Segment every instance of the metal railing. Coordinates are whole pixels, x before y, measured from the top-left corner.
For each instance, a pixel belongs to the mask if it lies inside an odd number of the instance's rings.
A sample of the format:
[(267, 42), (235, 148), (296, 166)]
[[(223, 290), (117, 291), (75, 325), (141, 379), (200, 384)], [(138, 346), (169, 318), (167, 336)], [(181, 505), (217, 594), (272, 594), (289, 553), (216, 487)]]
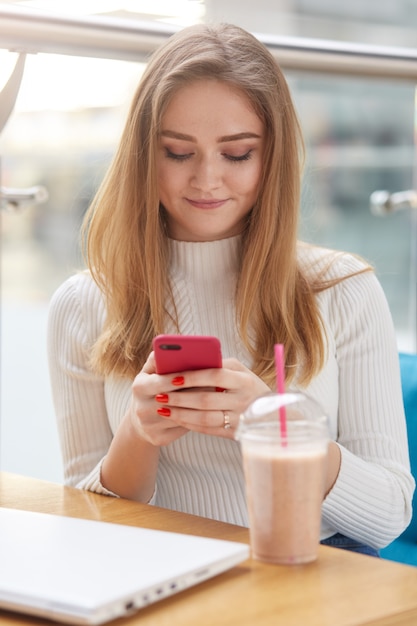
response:
[[(103, 17), (67, 17), (49, 12), (33, 11), (22, 8), (0, 7), (0, 48), (19, 52), (34, 53), (42, 52), (133, 61), (145, 61), (151, 53), (179, 28), (159, 23)], [(271, 51), (284, 69), (297, 70), (305, 72), (319, 72), (417, 82), (417, 48), (386, 47), (339, 42), (327, 40), (286, 37), (254, 33)]]
[(370, 207), (373, 214), (377, 216), (381, 216), (405, 209), (417, 209), (417, 190), (413, 189), (392, 193), (386, 190), (379, 190), (372, 193), (370, 199)]
[(26, 206), (45, 203), (48, 199), (49, 195), (47, 189), (43, 186), (35, 186), (23, 189), (4, 187), (0, 186), (0, 209), (5, 209), (11, 211), (17, 211)]

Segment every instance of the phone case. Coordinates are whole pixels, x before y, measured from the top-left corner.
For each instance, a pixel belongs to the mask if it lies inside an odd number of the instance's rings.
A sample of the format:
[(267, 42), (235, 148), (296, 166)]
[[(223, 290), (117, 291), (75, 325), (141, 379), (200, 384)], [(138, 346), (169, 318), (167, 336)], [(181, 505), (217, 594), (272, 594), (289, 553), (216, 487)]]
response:
[(173, 373), (191, 370), (217, 368), (222, 366), (221, 344), (218, 338), (211, 336), (167, 335), (159, 335), (153, 339), (153, 346), (155, 357), (157, 373), (162, 374)]

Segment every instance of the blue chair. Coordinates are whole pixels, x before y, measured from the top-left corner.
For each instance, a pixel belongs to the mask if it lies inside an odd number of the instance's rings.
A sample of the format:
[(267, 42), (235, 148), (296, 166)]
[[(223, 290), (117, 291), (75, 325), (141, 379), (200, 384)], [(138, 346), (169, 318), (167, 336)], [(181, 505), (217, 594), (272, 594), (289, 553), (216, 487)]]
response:
[[(417, 355), (401, 353), (400, 357), (401, 377), (402, 381), (404, 405), (407, 423), (408, 438), (409, 444), (411, 469), (413, 476), (417, 479)], [(381, 550), (381, 557), (386, 559), (400, 562), (411, 565), (417, 566), (417, 490), (413, 498), (413, 516), (410, 524), (406, 530), (395, 540), (385, 548)]]

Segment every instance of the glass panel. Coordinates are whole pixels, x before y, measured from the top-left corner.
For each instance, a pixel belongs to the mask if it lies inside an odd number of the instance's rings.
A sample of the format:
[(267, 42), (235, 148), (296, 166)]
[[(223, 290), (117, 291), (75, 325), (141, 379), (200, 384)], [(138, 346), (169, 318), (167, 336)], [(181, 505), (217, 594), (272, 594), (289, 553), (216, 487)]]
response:
[(397, 332), (399, 349), (413, 352), (415, 345), (415, 319), (410, 316), (415, 294), (411, 239), (415, 215), (411, 209), (378, 216), (370, 212), (370, 196), (376, 189), (396, 192), (413, 188), (414, 178), (414, 86), (361, 79), (310, 76), (289, 78), (306, 138), (307, 158), (302, 214), (301, 237), (315, 243), (356, 253), (366, 258), (374, 267), (388, 298)]
[[(1, 411), (0, 466), (4, 470), (62, 482), (62, 468), (50, 391), (46, 354), (46, 323), (48, 302), (53, 292), (64, 279), (82, 266), (78, 244), (78, 235), (81, 219), (104, 172), (119, 136), (131, 95), (143, 69), (142, 64), (38, 54), (27, 58), (24, 76), (15, 111), (0, 137), (1, 185), (10, 188), (18, 188), (45, 185), (50, 197), (45, 204), (26, 206), (15, 212), (1, 211)], [(0, 66), (10, 74), (14, 61), (0, 51)], [(6, 77), (0, 76), (0, 89)]]

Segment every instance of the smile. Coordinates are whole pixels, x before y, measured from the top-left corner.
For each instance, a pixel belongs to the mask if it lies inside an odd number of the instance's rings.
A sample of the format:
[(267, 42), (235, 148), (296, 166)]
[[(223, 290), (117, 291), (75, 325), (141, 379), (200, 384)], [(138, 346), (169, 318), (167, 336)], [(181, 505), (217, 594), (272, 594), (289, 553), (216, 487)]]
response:
[(192, 206), (196, 208), (205, 209), (215, 209), (220, 207), (226, 203), (228, 199), (223, 199), (219, 200), (215, 199), (208, 200), (198, 199), (194, 200), (186, 197), (186, 201)]

